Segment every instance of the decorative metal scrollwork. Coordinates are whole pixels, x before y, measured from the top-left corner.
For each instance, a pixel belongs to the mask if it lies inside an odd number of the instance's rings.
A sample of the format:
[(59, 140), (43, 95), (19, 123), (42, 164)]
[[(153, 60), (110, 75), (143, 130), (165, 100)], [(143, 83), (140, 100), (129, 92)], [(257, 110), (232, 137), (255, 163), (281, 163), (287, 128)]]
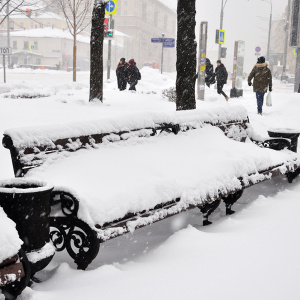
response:
[(86, 223), (76, 217), (68, 216), (70, 217), (54, 217), (50, 218), (50, 237), (54, 245), (58, 251), (62, 251), (66, 249), (68, 253), (74, 260), (77, 265), (78, 269), (86, 269), (87, 267), (97, 255), (99, 251), (100, 246), (100, 242), (97, 237), (97, 233)]
[(51, 206), (54, 206), (60, 204), (61, 206), (61, 210), (65, 216), (72, 216), (76, 217), (78, 212), (79, 206), (79, 202), (71, 193), (65, 192), (55, 191), (51, 193)]
[(268, 148), (279, 151), (280, 150), (282, 150), (286, 148), (290, 149), (291, 147), (291, 143), (287, 140), (285, 139), (276, 138), (268, 140), (263, 141), (259, 141), (251, 139), (252, 142), (258, 146), (262, 148)]

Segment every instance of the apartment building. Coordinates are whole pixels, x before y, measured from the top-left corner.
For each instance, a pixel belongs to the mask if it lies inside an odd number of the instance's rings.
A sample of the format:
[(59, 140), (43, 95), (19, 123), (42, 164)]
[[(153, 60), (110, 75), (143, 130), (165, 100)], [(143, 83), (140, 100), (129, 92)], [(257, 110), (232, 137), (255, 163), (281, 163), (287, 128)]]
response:
[[(115, 23), (115, 28), (131, 37), (124, 46), (123, 55), (126, 59), (134, 58), (136, 60), (138, 67), (151, 64), (159, 67), (161, 63), (162, 43), (151, 43), (151, 38), (156, 38), (161, 37), (163, 33), (166, 38), (176, 38), (177, 17), (176, 12), (167, 7), (160, 0), (119, 0), (117, 3), (117, 14), (113, 16)], [(176, 67), (176, 49), (175, 48), (164, 48), (164, 71), (175, 71)]]

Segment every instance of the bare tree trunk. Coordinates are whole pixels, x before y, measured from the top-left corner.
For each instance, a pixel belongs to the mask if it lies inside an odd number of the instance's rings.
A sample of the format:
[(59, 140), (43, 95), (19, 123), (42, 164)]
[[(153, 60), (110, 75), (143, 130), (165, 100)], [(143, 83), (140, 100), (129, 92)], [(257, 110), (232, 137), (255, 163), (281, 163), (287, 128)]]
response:
[(103, 101), (103, 52), (104, 30), (104, 22), (105, 14), (106, 2), (101, 2), (94, 5), (92, 20), (91, 38), (90, 47), (91, 51), (90, 56), (91, 61), (90, 66), (90, 93), (89, 102), (95, 99)]
[(196, 12), (195, 8), (196, 0), (178, 0), (177, 13), (178, 30), (177, 33), (177, 58), (176, 67), (177, 71), (176, 86), (177, 99), (176, 104), (176, 110), (187, 110), (196, 108), (195, 92), (196, 70), (196, 52), (195, 31), (195, 16)]
[(73, 53), (73, 82), (76, 82), (76, 66), (77, 56), (77, 52), (76, 39), (76, 37), (77, 39), (76, 34), (74, 34), (74, 38)]
[[(76, 82), (76, 70), (77, 52), (77, 48), (76, 50), (77, 42), (77, 37), (76, 18), (75, 11), (73, 13), (74, 34), (73, 39), (74, 42), (73, 47), (73, 82)], [(75, 0), (73, 0), (73, 4), (74, 10), (75, 10)]]

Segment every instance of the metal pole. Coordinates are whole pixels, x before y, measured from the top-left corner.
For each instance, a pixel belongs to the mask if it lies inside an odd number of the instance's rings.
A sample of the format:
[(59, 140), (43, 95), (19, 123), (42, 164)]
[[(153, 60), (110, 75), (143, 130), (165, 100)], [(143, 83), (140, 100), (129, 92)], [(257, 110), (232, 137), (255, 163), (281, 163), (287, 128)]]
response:
[[(288, 41), (289, 29), (290, 11), (291, 0), (288, 0), (288, 8), (286, 20), (285, 31), (285, 45), (283, 59), (283, 71), (282, 75), (285, 74), (286, 72), (287, 57)], [(282, 80), (282, 76), (281, 77), (281, 82)]]
[(205, 94), (205, 83), (206, 63), (207, 42), (207, 36), (208, 22), (201, 22), (200, 29), (200, 40), (199, 44), (198, 65), (198, 74), (197, 87), (197, 91), (198, 99), (203, 100), (204, 100)]
[[(220, 18), (220, 30), (224, 29), (223, 28), (223, 24), (224, 12), (224, 0), (222, 0), (222, 4)], [(221, 49), (222, 45), (220, 44), (219, 45), (218, 58), (220, 61), (221, 57)]]
[(296, 66), (295, 77), (294, 92), (298, 92), (299, 94), (300, 82), (300, 47), (297, 48), (297, 53)]
[(161, 74), (163, 74), (163, 57), (164, 43), (164, 33), (162, 33), (162, 47), (161, 62)]
[[(109, 81), (110, 77), (111, 61), (111, 47), (112, 49), (111, 43), (111, 39), (109, 39), (108, 44), (108, 54), (107, 69), (107, 78)], [(111, 27), (112, 21), (112, 15), (110, 15), (110, 19), (109, 26), (110, 27)], [(111, 28), (110, 28), (109, 28), (110, 31)]]
[(5, 55), (3, 55), (3, 63), (4, 77), (4, 83), (6, 83), (6, 71), (5, 62), (6, 64), (5, 59)]
[[(9, 49), (10, 45), (10, 25), (9, 10), (9, 2), (8, 0), (6, 8), (7, 20), (7, 46)], [(8, 65), (10, 65), (10, 57), (8, 54)]]
[(267, 61), (269, 61), (270, 57), (270, 46), (271, 32), (272, 16), (272, 0), (270, 0), (271, 10), (269, 24), (269, 30), (268, 39), (267, 54)]

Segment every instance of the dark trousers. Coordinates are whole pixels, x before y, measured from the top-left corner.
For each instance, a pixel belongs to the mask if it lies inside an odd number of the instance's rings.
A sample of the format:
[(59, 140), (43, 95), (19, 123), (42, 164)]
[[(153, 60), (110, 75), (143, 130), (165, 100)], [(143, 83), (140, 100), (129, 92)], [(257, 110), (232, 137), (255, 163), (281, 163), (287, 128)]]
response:
[(130, 85), (129, 90), (133, 90), (136, 91), (135, 85), (136, 86), (138, 82), (136, 81), (134, 81), (130, 83)]
[(266, 93), (262, 93), (258, 92), (256, 93), (257, 103), (257, 107), (258, 113), (262, 113), (262, 109), (264, 98), (264, 94)]
[(223, 88), (224, 84), (222, 83), (217, 82), (217, 92), (218, 94), (222, 94), (226, 99), (227, 97), (227, 96), (223, 90)]

